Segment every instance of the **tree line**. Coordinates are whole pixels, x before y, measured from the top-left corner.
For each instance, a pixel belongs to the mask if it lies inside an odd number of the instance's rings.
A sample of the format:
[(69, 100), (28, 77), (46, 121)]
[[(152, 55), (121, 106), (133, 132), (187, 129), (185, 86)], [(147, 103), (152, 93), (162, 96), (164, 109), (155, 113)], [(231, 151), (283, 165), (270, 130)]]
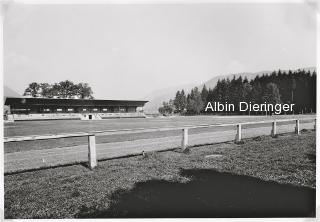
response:
[[(244, 78), (240, 77), (231, 79), (227, 78), (219, 79), (216, 85), (213, 89), (209, 89), (204, 85), (201, 90), (196, 86), (187, 95), (183, 89), (176, 92), (175, 98), (168, 101), (170, 102), (163, 102), (163, 106), (158, 109), (161, 114), (169, 115), (176, 113), (183, 115), (195, 115), (203, 113), (208, 114), (204, 111), (208, 102), (219, 102), (233, 104), (235, 105), (235, 110), (232, 114), (245, 114), (240, 112), (238, 106), (239, 102), (250, 102), (260, 104), (265, 102), (271, 104), (280, 104), (284, 103), (289, 104), (294, 104), (293, 109), (293, 113), (312, 113), (316, 112), (316, 72), (304, 71), (306, 70), (287, 71), (277, 70), (279, 71), (274, 71), (270, 74), (257, 75), (253, 80), (249, 81), (246, 77)], [(266, 114), (257, 112), (255, 114)], [(223, 114), (231, 114), (231, 113), (226, 112)]]
[(64, 98), (71, 99), (69, 98), (84, 99), (93, 99), (92, 93), (93, 94), (92, 90), (88, 83), (80, 83), (76, 84), (71, 81), (67, 80), (65, 81), (59, 81), (61, 82), (51, 84), (47, 83), (40, 83), (34, 82), (30, 83), (26, 89), (25, 90), (23, 95), (26, 96), (36, 97), (49, 98)]

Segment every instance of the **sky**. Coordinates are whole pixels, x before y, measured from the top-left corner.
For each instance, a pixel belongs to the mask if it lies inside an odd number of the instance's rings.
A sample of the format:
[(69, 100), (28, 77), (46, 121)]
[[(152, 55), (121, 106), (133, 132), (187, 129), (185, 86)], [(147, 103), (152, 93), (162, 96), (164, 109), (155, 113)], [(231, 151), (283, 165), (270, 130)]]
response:
[(44, 82), (53, 83), (68, 79), (76, 83), (87, 82), (92, 88), (96, 99), (143, 99), (152, 92), (160, 89), (192, 83), (196, 86), (218, 75), (243, 72), (256, 72), (266, 70), (293, 69), (316, 66), (316, 11), (307, 4), (297, 3), (292, 4), (269, 3), (261, 4), (247, 3), (237, 4), (233, 3), (181, 4), (128, 4), (114, 5), (110, 4), (74, 5), (37, 5), (13, 3), (6, 10), (4, 20), (4, 84), (21, 94), (30, 82)]

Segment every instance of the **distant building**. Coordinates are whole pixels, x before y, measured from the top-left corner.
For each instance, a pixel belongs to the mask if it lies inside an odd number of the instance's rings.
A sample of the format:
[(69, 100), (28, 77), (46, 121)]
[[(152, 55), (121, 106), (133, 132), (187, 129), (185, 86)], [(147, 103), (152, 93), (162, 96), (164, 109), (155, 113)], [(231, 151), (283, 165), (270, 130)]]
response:
[[(14, 120), (22, 120), (45, 119), (101, 119), (105, 118), (128, 117), (145, 117), (142, 108), (147, 101), (121, 100), (102, 100), (68, 99), (31, 98), (27, 98), (7, 97), (5, 101), (5, 105), (10, 107), (10, 114), (12, 114)], [(139, 107), (141, 111), (138, 111)]]

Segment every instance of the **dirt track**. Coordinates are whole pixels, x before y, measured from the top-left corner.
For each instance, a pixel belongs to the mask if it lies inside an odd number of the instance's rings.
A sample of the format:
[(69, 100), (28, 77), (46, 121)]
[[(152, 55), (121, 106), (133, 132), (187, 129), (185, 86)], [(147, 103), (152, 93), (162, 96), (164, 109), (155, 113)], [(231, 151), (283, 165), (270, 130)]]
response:
[[(82, 146), (77, 146), (61, 148), (57, 148), (41, 150), (35, 150), (20, 152), (8, 153), (4, 155), (4, 169), (5, 173), (48, 167), (87, 161), (88, 149), (88, 145), (80, 145)], [(142, 139), (131, 141), (97, 144), (97, 154), (98, 160), (125, 156), (128, 155), (140, 154), (144, 151), (157, 151), (170, 149), (178, 147), (181, 145), (181, 136), (172, 136), (168, 137), (147, 139)], [(195, 145), (233, 141), (235, 138), (236, 130), (228, 130), (226, 131), (208, 133), (194, 134), (189, 136), (189, 145)], [(263, 135), (270, 135), (271, 129), (269, 125), (268, 127), (264, 127), (245, 129), (242, 130), (242, 138), (248, 138)], [(282, 133), (293, 132), (295, 124), (288, 124), (288, 125), (277, 126), (277, 132)], [(313, 129), (314, 125), (313, 123), (304, 123), (300, 125), (301, 129)]]

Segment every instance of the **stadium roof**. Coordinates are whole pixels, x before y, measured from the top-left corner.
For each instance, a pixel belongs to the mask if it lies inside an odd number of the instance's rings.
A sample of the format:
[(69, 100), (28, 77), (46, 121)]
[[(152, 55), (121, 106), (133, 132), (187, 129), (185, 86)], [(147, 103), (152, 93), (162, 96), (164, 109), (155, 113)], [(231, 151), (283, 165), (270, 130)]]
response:
[(105, 106), (135, 106), (139, 107), (144, 105), (144, 104), (149, 101), (135, 100), (97, 100), (91, 99), (93, 100), (85, 99), (62, 99), (40, 98), (23, 98), (11, 97), (7, 97), (5, 103), (5, 105), (16, 106), (71, 106)]

